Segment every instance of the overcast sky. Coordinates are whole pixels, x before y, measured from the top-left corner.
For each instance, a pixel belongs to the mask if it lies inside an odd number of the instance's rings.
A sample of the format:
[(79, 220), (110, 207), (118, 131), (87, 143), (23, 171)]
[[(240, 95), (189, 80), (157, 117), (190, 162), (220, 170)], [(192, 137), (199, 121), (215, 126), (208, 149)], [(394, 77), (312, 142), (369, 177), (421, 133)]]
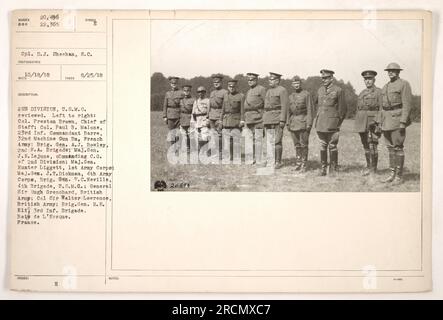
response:
[(374, 20), (370, 23), (359, 20), (346, 21), (342, 20), (233, 20), (157, 20), (152, 22), (151, 37), (151, 72), (161, 72), (167, 76), (174, 75), (186, 78), (202, 75), (207, 76), (218, 72), (234, 76), (239, 73), (256, 72), (265, 77), (270, 71), (283, 74), (285, 79), (297, 75), (304, 77), (319, 75), (319, 69), (326, 68), (334, 70), (336, 78), (351, 82), (358, 92), (365, 87), (360, 74), (362, 70), (371, 69), (379, 72), (376, 83), (380, 88), (389, 80), (384, 69), (389, 62), (397, 62), (404, 69), (400, 76), (410, 82), (414, 94), (421, 94), (421, 79), (422, 33), (421, 20)]

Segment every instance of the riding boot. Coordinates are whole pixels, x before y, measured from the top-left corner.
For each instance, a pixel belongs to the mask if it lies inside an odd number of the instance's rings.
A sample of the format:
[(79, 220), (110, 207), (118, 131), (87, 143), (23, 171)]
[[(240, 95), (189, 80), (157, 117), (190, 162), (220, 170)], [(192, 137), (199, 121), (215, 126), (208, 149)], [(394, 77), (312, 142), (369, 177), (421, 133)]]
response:
[(395, 172), (396, 170), (396, 175), (394, 179), (393, 183), (397, 184), (401, 184), (403, 181), (403, 176), (404, 158), (405, 158), (404, 155), (403, 151), (401, 149), (401, 152), (396, 152), (396, 165)]
[[(219, 160), (222, 160), (223, 154), (223, 143), (222, 136), (223, 135), (219, 134), (218, 139), (219, 144), (218, 145), (218, 156)], [(232, 154), (231, 152), (231, 156), (232, 158)]]
[(308, 151), (308, 147), (306, 146), (302, 147), (301, 148), (301, 165), (300, 172), (302, 173), (306, 172), (307, 168), (307, 163)]
[(378, 152), (379, 151), (375, 150), (375, 146), (374, 149), (373, 153), (371, 153), (371, 157), (372, 167), (371, 169), (373, 174), (375, 174), (377, 173), (378, 157)]
[(191, 146), (191, 138), (189, 134), (186, 134), (185, 138), (186, 136), (186, 138), (187, 154), (189, 155), (190, 154)]
[(325, 150), (321, 150), (320, 153), (321, 167), (320, 176), (324, 176), (327, 175), (328, 162), (327, 157), (327, 151)]
[(336, 175), (337, 172), (338, 174), (338, 150), (332, 150), (334, 151), (330, 151), (330, 161), (329, 174), (332, 175)]
[(396, 157), (394, 151), (389, 150), (389, 163), (390, 175), (382, 182), (388, 183), (392, 182), (394, 179), (396, 175)]
[(275, 154), (276, 158), (275, 169), (279, 169), (282, 168), (282, 146), (280, 145), (276, 145), (275, 148)]
[(371, 171), (371, 154), (370, 150), (365, 150), (366, 166), (367, 167), (363, 170), (362, 175), (365, 176), (369, 175)]
[(233, 161), (234, 157), (234, 139), (231, 138), (229, 143), (230, 157), (230, 161)]
[(295, 156), (296, 164), (294, 169), (296, 170), (300, 170), (302, 162), (301, 164), (301, 156), (302, 148), (298, 146), (296, 148), (295, 146), (295, 151), (296, 155)]

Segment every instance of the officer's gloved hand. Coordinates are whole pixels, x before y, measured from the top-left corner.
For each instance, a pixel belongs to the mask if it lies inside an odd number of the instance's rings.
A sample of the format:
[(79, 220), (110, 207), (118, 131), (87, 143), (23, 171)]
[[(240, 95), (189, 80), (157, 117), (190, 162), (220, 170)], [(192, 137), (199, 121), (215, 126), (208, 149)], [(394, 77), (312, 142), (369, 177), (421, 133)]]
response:
[(163, 121), (164, 121), (166, 125), (167, 123), (167, 118), (165, 117), (163, 117)]
[(378, 137), (380, 137), (382, 132), (381, 133), (381, 128), (378, 123), (374, 122), (370, 124), (368, 128), (370, 132), (371, 132), (377, 136)]
[(285, 126), (285, 122), (281, 121), (280, 122), (279, 124), (280, 128), (284, 128)]
[(245, 125), (245, 121), (240, 121), (240, 127), (243, 127)]

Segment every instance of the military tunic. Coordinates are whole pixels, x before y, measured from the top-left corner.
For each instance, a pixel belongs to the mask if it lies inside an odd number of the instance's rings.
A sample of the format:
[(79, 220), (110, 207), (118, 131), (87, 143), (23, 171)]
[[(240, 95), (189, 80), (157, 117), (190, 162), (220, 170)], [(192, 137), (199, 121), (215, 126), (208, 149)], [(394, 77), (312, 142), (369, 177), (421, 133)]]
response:
[(221, 117), (221, 110), (223, 106), (223, 102), (229, 92), (225, 89), (216, 89), (218, 90), (214, 90), (210, 93), (209, 102), (210, 100), (209, 119), (212, 120), (219, 121)]
[(240, 123), (241, 115), (243, 112), (243, 107), (244, 95), (241, 93), (237, 93), (233, 94), (229, 93), (226, 97), (223, 104), (221, 115), (222, 123), (224, 128), (240, 128)]
[(171, 90), (166, 92), (163, 107), (163, 117), (167, 119), (168, 130), (172, 130), (179, 128), (180, 116), (180, 102), (183, 97), (183, 91), (176, 89), (178, 90)]
[(206, 127), (207, 125), (207, 119), (208, 115), (209, 105), (210, 102), (208, 98), (203, 98), (205, 99), (198, 99), (194, 101), (192, 112), (192, 117), (190, 121), (191, 125), (195, 128), (199, 128)]
[(400, 128), (400, 123), (404, 123), (406, 125), (410, 125), (410, 114), (412, 106), (412, 97), (411, 88), (408, 82), (399, 78), (393, 82), (389, 82), (382, 88), (382, 98), (383, 108), (380, 121), (382, 130), (385, 131), (395, 130)]
[(274, 140), (275, 152), (275, 159), (276, 163), (281, 163), (283, 147), (282, 144), (283, 133), (283, 129), (280, 125), (280, 122), (286, 124), (287, 113), (288, 103), (288, 94), (287, 90), (280, 85), (274, 88), (271, 88), (266, 92), (263, 119), (263, 124), (265, 128), (265, 133), (267, 137), (271, 139), (270, 141)]
[(280, 121), (286, 123), (286, 119), (288, 102), (288, 94), (287, 90), (283, 87), (279, 85), (278, 87), (268, 89), (266, 93), (265, 100), (263, 119), (263, 123), (266, 125), (273, 124), (279, 124)]
[(261, 123), (262, 121), (264, 105), (265, 104), (266, 90), (263, 86), (259, 85), (254, 86), (256, 87), (251, 88), (247, 91), (244, 103), (244, 110), (241, 115), (241, 120), (246, 122), (247, 125), (252, 124)]
[(180, 102), (183, 97), (184, 96), (182, 91), (177, 89), (178, 90), (173, 90), (167, 91), (165, 97), (163, 107), (163, 117), (169, 119), (179, 119), (180, 117)]
[[(347, 109), (343, 90), (336, 85), (331, 83), (327, 88), (324, 86), (320, 87), (318, 91), (318, 110), (315, 122), (315, 126), (320, 142), (320, 148), (321, 152), (326, 151), (328, 148), (331, 153), (331, 162), (335, 166), (337, 166), (337, 162), (335, 158), (337, 153), (337, 148), (339, 137), (339, 129), (346, 115)], [(322, 167), (324, 164), (324, 158), (322, 161)]]
[(315, 123), (315, 125), (317, 132), (333, 132), (338, 131), (341, 124), (346, 116), (347, 108), (345, 100), (344, 92), (338, 85), (332, 84), (327, 88), (321, 86), (318, 90), (318, 111)]
[(194, 101), (191, 120), (190, 121), (190, 130), (192, 134), (197, 134), (199, 141), (207, 141), (209, 136), (208, 121), (208, 116), (209, 106), (210, 102), (208, 98), (198, 99)]
[(287, 122), (288, 126), (288, 130), (293, 131), (304, 130), (308, 127), (312, 126), (313, 119), (312, 115), (313, 111), (313, 106), (310, 93), (304, 89), (299, 92), (292, 93), (289, 97), (288, 119)]
[(195, 103), (195, 98), (191, 97), (185, 97), (181, 100), (180, 105), (180, 124), (182, 127), (186, 127), (190, 126), (191, 115), (192, 113), (193, 107), (194, 101)]
[(288, 120), (287, 119), (288, 130), (290, 131), (296, 153), (296, 170), (303, 168), (305, 171), (307, 162), (309, 138), (310, 131), (308, 128), (312, 127), (313, 117), (312, 118), (313, 110), (313, 105), (310, 94), (308, 91), (300, 89), (300, 90), (293, 92), (289, 97)]
[(252, 153), (253, 157), (256, 161), (260, 162), (262, 158), (262, 139), (264, 134), (263, 125), (263, 116), (266, 93), (266, 89), (260, 85), (256, 85), (248, 90), (245, 96), (244, 105), (241, 116), (241, 120), (245, 122), (246, 127), (243, 133), (246, 137), (245, 142), (245, 152), (248, 154)]
[(358, 98), (357, 107), (357, 111), (354, 122), (354, 131), (360, 133), (364, 132), (368, 132), (370, 125), (378, 121), (381, 108), (382, 104), (382, 90), (374, 86), (374, 87), (365, 89), (359, 94)]

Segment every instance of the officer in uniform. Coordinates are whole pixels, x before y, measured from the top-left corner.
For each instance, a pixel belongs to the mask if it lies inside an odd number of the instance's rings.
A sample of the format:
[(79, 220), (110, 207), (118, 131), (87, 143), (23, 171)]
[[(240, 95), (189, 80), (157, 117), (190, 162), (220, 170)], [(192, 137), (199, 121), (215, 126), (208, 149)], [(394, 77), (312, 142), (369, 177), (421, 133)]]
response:
[(405, 156), (404, 151), (404, 142), (406, 135), (406, 128), (410, 123), (410, 115), (412, 104), (412, 96), (410, 84), (406, 81), (399, 78), (400, 71), (403, 70), (397, 63), (390, 63), (385, 69), (388, 73), (390, 80), (382, 89), (382, 99), (383, 103), (380, 121), (381, 129), (385, 139), (389, 154), (390, 175), (383, 181), (387, 182), (402, 183), (404, 160)]
[(286, 89), (280, 85), (281, 74), (270, 72), (269, 83), (271, 88), (267, 90), (265, 98), (265, 103), (263, 117), (263, 122), (266, 135), (269, 136), (269, 130), (273, 130), (275, 139), (274, 141), (275, 153), (275, 169), (280, 169), (282, 166), (282, 155), (283, 149), (282, 144), (283, 130), (286, 124), (288, 101), (288, 93)]
[[(246, 125), (247, 128), (252, 135), (253, 147), (253, 158), (254, 156), (253, 164), (260, 159), (255, 159), (255, 152), (258, 148), (258, 144), (264, 139), (257, 139), (256, 134), (261, 132), (261, 138), (263, 138), (263, 112), (265, 100), (266, 93), (266, 89), (262, 86), (258, 84), (258, 74), (254, 73), (247, 73), (248, 83), (250, 89), (247, 91), (244, 102), (244, 107), (242, 111), (241, 118), (240, 126), (242, 127)], [(255, 131), (257, 128), (257, 132)]]
[(189, 154), (190, 148), (190, 140), (189, 133), (190, 123), (193, 106), (195, 99), (191, 96), (191, 92), (192, 86), (190, 85), (184, 85), (182, 88), (184, 96), (180, 103), (180, 127), (181, 137), (185, 138), (186, 140), (187, 151)]
[(320, 141), (321, 175), (323, 176), (327, 174), (328, 160), (327, 152), (329, 147), (329, 156), (330, 160), (329, 173), (332, 174), (338, 170), (338, 151), (337, 146), (339, 139), (339, 133), (340, 127), (346, 115), (347, 109), (344, 92), (340, 87), (333, 83), (333, 79), (334, 71), (325, 69), (320, 70), (322, 81), (322, 85), (318, 90), (318, 110), (315, 122), (315, 127)]
[(291, 134), (295, 149), (296, 159), (296, 165), (295, 170), (300, 170), (301, 172), (305, 172), (306, 168), (308, 153), (309, 136), (313, 121), (313, 105), (310, 93), (307, 91), (302, 89), (301, 84), (301, 80), (299, 76), (295, 76), (292, 80), (292, 85), (295, 90), (289, 97), (289, 105), (288, 112), (287, 127)]
[(198, 86), (197, 92), (198, 98), (194, 101), (193, 106), (190, 122), (190, 133), (196, 135), (198, 140), (198, 151), (206, 142), (209, 134), (208, 131), (208, 118), (209, 106), (210, 102), (208, 98), (206, 98), (206, 89), (202, 86)]
[(378, 159), (378, 145), (379, 131), (376, 123), (379, 118), (379, 114), (382, 104), (382, 97), (381, 90), (374, 85), (377, 72), (372, 70), (366, 70), (361, 73), (364, 79), (366, 87), (358, 96), (357, 109), (354, 124), (354, 131), (359, 133), (362, 145), (364, 149), (367, 166), (363, 172), (364, 176), (369, 175), (371, 172), (376, 174)]
[[(241, 136), (238, 142), (234, 137), (235, 132), (232, 131), (236, 130), (238, 134), (240, 131), (240, 125), (241, 115), (243, 111), (243, 107), (244, 95), (237, 90), (237, 80), (229, 80), (228, 83), (228, 92), (229, 92), (224, 101), (221, 114), (221, 119), (222, 127), (224, 132), (229, 134), (227, 142), (229, 147), (231, 160), (233, 159), (234, 147), (234, 143), (241, 143)], [(241, 144), (239, 144), (239, 148), (241, 148)], [(224, 148), (228, 148), (225, 145)]]
[(214, 130), (218, 135), (219, 140), (219, 144), (218, 149), (221, 157), (221, 149), (222, 145), (221, 132), (222, 127), (221, 120), (221, 112), (223, 105), (223, 103), (227, 96), (228, 92), (227, 90), (222, 88), (222, 84), (223, 76), (220, 74), (216, 74), (212, 76), (214, 90), (210, 93), (209, 102), (210, 100), (209, 115), (208, 114), (209, 122), (209, 127), (214, 134)]
[(183, 91), (179, 90), (178, 83), (179, 77), (172, 76), (168, 78), (170, 84), (171, 90), (166, 92), (164, 100), (163, 109), (163, 121), (167, 124), (168, 128), (175, 138), (171, 142), (172, 145), (178, 140), (179, 136), (172, 131), (178, 129), (180, 124), (180, 102), (183, 97)]

